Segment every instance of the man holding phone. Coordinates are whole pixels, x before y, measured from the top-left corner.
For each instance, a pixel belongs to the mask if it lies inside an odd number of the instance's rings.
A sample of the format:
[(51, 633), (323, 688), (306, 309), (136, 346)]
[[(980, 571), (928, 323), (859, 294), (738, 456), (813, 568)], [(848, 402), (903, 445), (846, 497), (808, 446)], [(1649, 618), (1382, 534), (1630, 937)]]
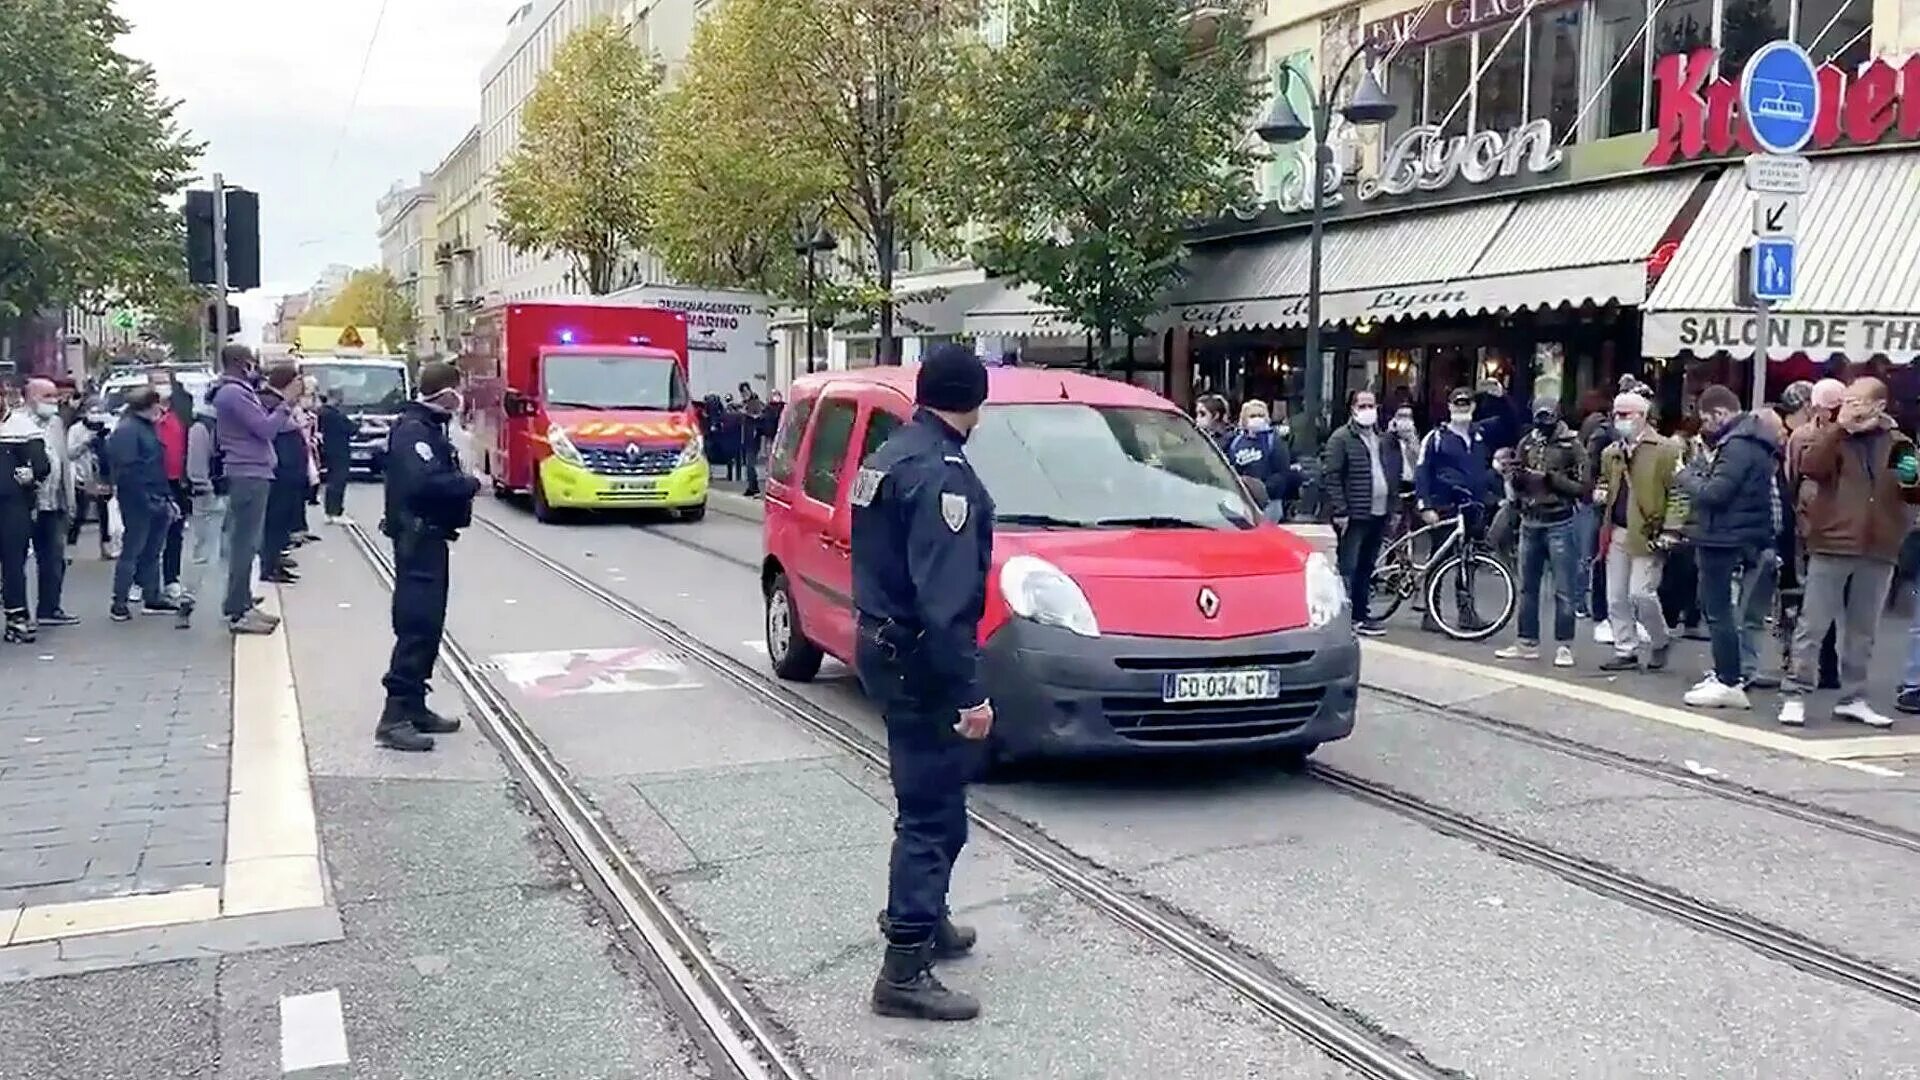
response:
[(1534, 403), (1531, 428), (1516, 448), (1508, 474), (1520, 512), (1520, 604), (1517, 642), (1496, 652), (1497, 659), (1530, 660), (1539, 658), (1541, 578), (1551, 572), (1554, 604), (1555, 667), (1571, 667), (1576, 662), (1571, 646), (1576, 630), (1575, 592), (1578, 580), (1578, 550), (1575, 517), (1578, 506), (1592, 488), (1586, 454), (1573, 430), (1563, 422), (1558, 399), (1543, 397)]

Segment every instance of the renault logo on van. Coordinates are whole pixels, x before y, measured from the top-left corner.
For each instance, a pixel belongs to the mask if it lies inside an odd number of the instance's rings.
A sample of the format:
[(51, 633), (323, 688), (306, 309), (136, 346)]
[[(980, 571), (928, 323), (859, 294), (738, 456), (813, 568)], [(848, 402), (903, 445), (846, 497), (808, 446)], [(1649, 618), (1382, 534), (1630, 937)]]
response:
[(1197, 595), (1196, 602), (1199, 610), (1205, 618), (1212, 619), (1217, 616), (1220, 606), (1220, 600), (1216, 592), (1209, 587), (1202, 586)]
[(628, 443), (625, 448), (626, 457), (631, 461), (637, 462), (642, 457), (642, 451), (635, 443)]

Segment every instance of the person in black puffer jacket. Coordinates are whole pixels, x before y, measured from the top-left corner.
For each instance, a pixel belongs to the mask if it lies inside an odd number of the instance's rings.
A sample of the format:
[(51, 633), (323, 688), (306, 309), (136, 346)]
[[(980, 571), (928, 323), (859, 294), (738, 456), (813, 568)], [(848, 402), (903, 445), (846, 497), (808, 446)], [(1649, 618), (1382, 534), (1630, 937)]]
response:
[(1400, 479), (1404, 471), (1399, 439), (1379, 432), (1377, 401), (1372, 391), (1354, 391), (1350, 396), (1350, 421), (1333, 432), (1323, 452), (1322, 487), (1338, 537), (1338, 566), (1347, 585), (1357, 634), (1379, 637), (1385, 629), (1367, 617), (1371, 576), (1389, 522), (1397, 511)]
[(1564, 423), (1557, 398), (1542, 398), (1535, 402), (1531, 428), (1518, 444), (1510, 476), (1520, 512), (1520, 604), (1516, 643), (1495, 652), (1500, 659), (1537, 659), (1539, 655), (1541, 578), (1550, 574), (1554, 605), (1555, 666), (1570, 667), (1575, 662), (1571, 646), (1577, 628), (1575, 592), (1577, 587), (1579, 554), (1576, 514), (1580, 504), (1593, 488), (1586, 450), (1580, 444), (1577, 434)]
[(1741, 627), (1732, 610), (1732, 585), (1739, 567), (1755, 561), (1776, 542), (1774, 478), (1782, 448), (1753, 415), (1742, 412), (1738, 397), (1727, 387), (1715, 384), (1702, 391), (1696, 405), (1711, 456), (1687, 466), (1675, 479), (1690, 497), (1692, 513), (1687, 532), (1696, 550), (1700, 598), (1712, 644), (1714, 674), (1687, 692), (1686, 703), (1698, 707), (1749, 707), (1741, 681)]

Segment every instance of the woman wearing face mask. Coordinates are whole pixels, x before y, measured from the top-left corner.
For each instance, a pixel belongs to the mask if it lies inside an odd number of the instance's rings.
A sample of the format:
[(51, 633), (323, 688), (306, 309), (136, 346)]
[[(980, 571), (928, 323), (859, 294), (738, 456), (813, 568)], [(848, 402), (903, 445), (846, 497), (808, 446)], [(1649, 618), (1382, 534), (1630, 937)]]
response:
[(47, 480), (51, 467), (42, 429), (10, 387), (0, 402), (0, 494), (0, 595), (4, 601), (4, 640), (8, 642), (32, 642), (35, 636), (28, 606), (27, 555), (40, 485)]
[(1240, 430), (1230, 438), (1225, 449), (1229, 459), (1240, 474), (1260, 481), (1268, 493), (1269, 500), (1265, 510), (1268, 519), (1277, 523), (1285, 520), (1285, 494), (1291, 475), (1290, 453), (1285, 441), (1272, 428), (1266, 405), (1254, 399), (1242, 406)]
[(1229, 407), (1225, 398), (1217, 394), (1204, 394), (1197, 400), (1195, 412), (1196, 425), (1213, 440), (1225, 452), (1236, 433), (1228, 421)]

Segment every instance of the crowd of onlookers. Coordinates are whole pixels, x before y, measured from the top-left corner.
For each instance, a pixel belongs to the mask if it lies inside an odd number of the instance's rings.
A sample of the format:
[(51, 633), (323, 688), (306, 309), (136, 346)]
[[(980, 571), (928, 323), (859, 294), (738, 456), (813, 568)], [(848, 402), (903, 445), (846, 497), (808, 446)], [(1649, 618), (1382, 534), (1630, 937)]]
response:
[[(1422, 433), (1406, 401), (1385, 417), (1371, 391), (1351, 394), (1348, 421), (1329, 434), (1316, 470), (1301, 469), (1262, 402), (1248, 401), (1231, 425), (1224, 398), (1203, 395), (1195, 413), (1241, 474), (1257, 479), (1270, 498), (1269, 516), (1283, 521), (1310, 471), (1317, 483), (1320, 514), (1336, 526), (1339, 564), (1363, 635), (1385, 632), (1369, 618), (1369, 587), (1382, 546), (1401, 532), (1464, 514), (1474, 535), (1509, 558), (1519, 585), (1516, 637), (1494, 653), (1501, 661), (1534, 661), (1543, 657), (1542, 601), (1551, 596), (1552, 664), (1576, 667), (1574, 641), (1584, 622), (1612, 654), (1598, 666), (1608, 672), (1666, 668), (1675, 635), (1708, 639), (1712, 667), (1683, 697), (1700, 708), (1750, 708), (1749, 689), (1780, 689), (1779, 723), (1804, 724), (1809, 693), (1837, 688), (1834, 717), (1882, 728), (1893, 722), (1867, 700), (1870, 659), (1920, 501), (1920, 455), (1889, 414), (1887, 384), (1874, 377), (1792, 383), (1767, 407), (1749, 410), (1727, 386), (1707, 385), (1663, 435), (1651, 389), (1627, 375), (1612, 396), (1589, 394), (1579, 417), (1564, 417), (1558, 396), (1542, 397), (1527, 411), (1512, 405), (1497, 380), (1452, 392), (1446, 419)], [(1895, 706), (1920, 714), (1920, 622)]]
[(781, 393), (774, 389), (764, 401), (749, 383), (741, 382), (736, 395), (710, 394), (695, 404), (709, 461), (714, 469), (729, 481), (744, 481), (745, 495), (759, 495), (759, 468), (761, 455), (777, 431), (784, 404)]
[(223, 350), (221, 375), (199, 396), (165, 370), (153, 371), (146, 386), (128, 392), (118, 415), (103, 422), (86, 414), (93, 387), (35, 378), (0, 392), (0, 582), (4, 583), (5, 640), (31, 642), (42, 628), (71, 626), (81, 620), (67, 611), (64, 587), (70, 552), (90, 520), (98, 525), (101, 557), (114, 563), (108, 613), (113, 621), (129, 621), (135, 611), (173, 617), (178, 626), (189, 626), (210, 566), (222, 560), (228, 565), (221, 611), (235, 633), (271, 633), (278, 621), (261, 610), (251, 591), (256, 559), (261, 580), (285, 585), (299, 581), (295, 549), (318, 539), (309, 526), (309, 507), (323, 501), (328, 520), (341, 520), (354, 423), (290, 363), (263, 372), (249, 349), (235, 345)]

